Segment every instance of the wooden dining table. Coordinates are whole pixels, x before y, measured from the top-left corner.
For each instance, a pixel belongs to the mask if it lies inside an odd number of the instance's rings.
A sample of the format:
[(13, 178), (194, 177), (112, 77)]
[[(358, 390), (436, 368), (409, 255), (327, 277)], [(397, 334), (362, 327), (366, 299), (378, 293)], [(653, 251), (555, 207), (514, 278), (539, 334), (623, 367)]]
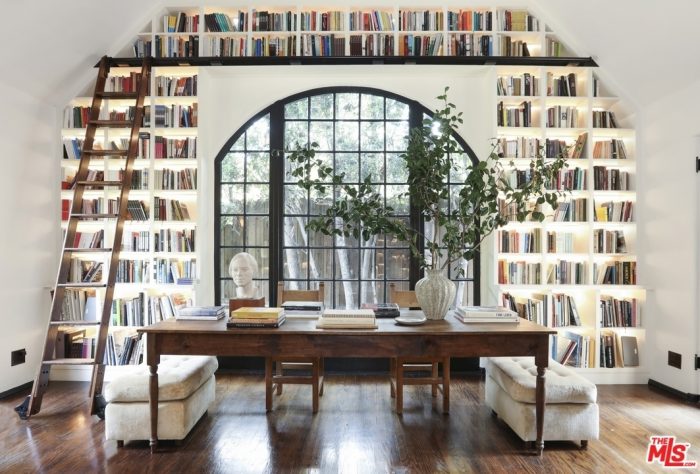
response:
[(165, 354), (194, 355), (275, 357), (300, 356), (313, 357), (382, 358), (418, 356), (453, 357), (534, 356), (537, 368), (536, 385), (536, 453), (541, 455), (544, 447), (545, 374), (549, 358), (549, 336), (555, 330), (524, 320), (518, 323), (462, 323), (449, 314), (444, 320), (430, 321), (418, 326), (400, 326), (392, 319), (377, 319), (377, 329), (317, 329), (315, 320), (301, 319), (288, 319), (280, 328), (227, 328), (225, 319), (214, 321), (167, 320), (139, 329), (146, 339), (146, 362), (150, 370), (149, 392), (151, 437), (150, 442), (151, 451), (155, 452), (158, 446), (158, 367), (160, 356)]

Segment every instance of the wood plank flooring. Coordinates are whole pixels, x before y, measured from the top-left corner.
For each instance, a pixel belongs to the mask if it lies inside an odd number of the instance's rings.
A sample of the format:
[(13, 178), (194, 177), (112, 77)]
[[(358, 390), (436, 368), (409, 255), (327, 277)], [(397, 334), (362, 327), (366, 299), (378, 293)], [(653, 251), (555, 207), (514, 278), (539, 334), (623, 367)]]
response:
[(402, 418), (393, 413), (387, 377), (328, 375), (318, 415), (311, 415), (310, 386), (285, 386), (283, 395), (274, 397), (274, 411), (266, 415), (263, 376), (257, 375), (218, 374), (215, 402), (180, 447), (164, 442), (165, 451), (151, 455), (147, 442), (133, 442), (118, 450), (115, 441), (104, 440), (104, 422), (88, 414), (87, 383), (54, 381), (44, 399), (41, 412), (25, 422), (18, 418), (12, 408), (24, 399), (22, 393), (0, 400), (0, 473), (51, 472), (70, 473), (95, 472), (170, 472), (243, 473), (292, 472), (347, 473), (424, 473), (445, 472), (474, 473), (660, 472), (662, 467), (646, 465), (646, 450), (650, 435), (669, 434), (691, 444), (689, 459), (700, 461), (700, 409), (643, 386), (599, 386), (601, 440), (591, 441), (586, 451), (569, 442), (548, 442), (542, 458), (529, 455), (520, 439), (483, 404), (483, 381), (477, 377), (452, 377), (450, 415), (441, 414), (441, 398), (431, 398), (429, 387), (407, 387)]

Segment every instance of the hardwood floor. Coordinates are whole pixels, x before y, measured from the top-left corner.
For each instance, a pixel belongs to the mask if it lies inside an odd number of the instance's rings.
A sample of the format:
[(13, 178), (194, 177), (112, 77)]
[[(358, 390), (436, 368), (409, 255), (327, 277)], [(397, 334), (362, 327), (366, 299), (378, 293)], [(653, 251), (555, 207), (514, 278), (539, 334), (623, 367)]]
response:
[(283, 395), (276, 398), (273, 412), (266, 414), (263, 376), (255, 375), (218, 374), (217, 379), (216, 402), (180, 446), (164, 442), (165, 451), (151, 455), (146, 442), (133, 442), (118, 450), (115, 441), (105, 441), (103, 421), (88, 415), (87, 383), (54, 382), (44, 399), (41, 412), (25, 422), (18, 418), (12, 408), (25, 398), (20, 394), (0, 400), (0, 472), (52, 472), (71, 473), (94, 472), (202, 472), (228, 473), (287, 472), (427, 473), (440, 472), (516, 473), (617, 472), (660, 472), (662, 467), (646, 465), (646, 451), (650, 435), (669, 434), (691, 444), (688, 460), (700, 461), (700, 409), (643, 386), (599, 386), (601, 439), (590, 442), (587, 451), (570, 442), (547, 442), (542, 458), (528, 455), (522, 442), (506, 425), (492, 416), (483, 401), (483, 383), (478, 377), (452, 377), (450, 415), (442, 415), (440, 395), (433, 400), (428, 386), (407, 387), (402, 418), (393, 413), (387, 378), (376, 376), (328, 376), (318, 415), (311, 414), (310, 386), (285, 386)]

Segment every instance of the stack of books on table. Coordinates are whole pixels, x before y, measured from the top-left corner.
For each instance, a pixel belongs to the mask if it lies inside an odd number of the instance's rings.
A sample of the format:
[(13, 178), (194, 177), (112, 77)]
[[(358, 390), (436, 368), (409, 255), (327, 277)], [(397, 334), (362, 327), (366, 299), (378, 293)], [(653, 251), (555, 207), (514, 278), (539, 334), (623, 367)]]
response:
[(395, 318), (400, 316), (400, 312), (398, 304), (394, 303), (363, 303), (361, 307), (364, 309), (369, 309), (373, 310), (376, 318)]
[(181, 307), (176, 310), (175, 319), (178, 320), (217, 320), (223, 318), (226, 312), (226, 306), (190, 306), (188, 307)]
[(241, 307), (231, 312), (227, 325), (228, 328), (276, 328), (282, 325), (285, 320), (285, 312), (283, 308), (271, 307)]
[(317, 324), (317, 328), (326, 329), (375, 329), (377, 326), (374, 312), (370, 309), (347, 310), (333, 309), (325, 309)]
[(455, 318), (465, 323), (519, 323), (520, 319), (517, 313), (505, 307), (499, 306), (457, 306), (454, 312)]
[(320, 301), (289, 301), (282, 303), (281, 308), (283, 308), (286, 316), (292, 318), (298, 317), (303, 318), (315, 319), (322, 315), (324, 304)]

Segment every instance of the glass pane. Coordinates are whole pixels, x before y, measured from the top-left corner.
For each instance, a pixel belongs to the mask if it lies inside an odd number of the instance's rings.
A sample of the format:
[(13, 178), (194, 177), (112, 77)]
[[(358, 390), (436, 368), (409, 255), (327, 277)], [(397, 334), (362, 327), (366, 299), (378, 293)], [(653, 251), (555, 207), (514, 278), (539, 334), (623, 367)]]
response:
[(368, 281), (362, 283), (361, 290), (361, 298), (360, 305), (367, 303), (373, 304), (375, 303), (384, 302), (384, 283), (379, 281)]
[(333, 94), (325, 94), (311, 97), (311, 119), (333, 119)]
[(361, 122), (361, 151), (380, 151), (384, 149), (384, 122)]
[(335, 287), (335, 307), (342, 309), (354, 309), (358, 308), (357, 298), (358, 290), (358, 282), (354, 281), (345, 281), (343, 282), (336, 282)]
[(284, 217), (283, 234), (284, 234), (283, 245), (286, 247), (298, 247), (306, 244), (307, 231), (304, 227), (307, 219), (302, 217)]
[(285, 185), (284, 210), (285, 214), (306, 214), (308, 210), (308, 201), (307, 192), (303, 189), (296, 185), (292, 184), (293, 185)]
[(408, 185), (386, 185), (386, 204), (394, 209), (394, 214), (403, 215), (409, 215), (409, 198), (405, 194), (408, 190)]
[(247, 153), (247, 176), (246, 178), (248, 182), (269, 182), (270, 158), (270, 153)]
[(408, 122), (404, 121), (399, 122), (386, 122), (386, 149), (394, 151), (404, 151), (407, 147), (407, 137), (409, 133), (409, 129)]
[(309, 245), (315, 247), (324, 247), (328, 248), (332, 247), (334, 240), (333, 236), (326, 235), (320, 232), (309, 232)]
[(294, 279), (307, 278), (308, 261), (307, 256), (307, 249), (284, 249), (284, 257), (283, 274), (285, 279)]
[(474, 293), (474, 281), (460, 281), (455, 283), (457, 284), (456, 301), (455, 299), (457, 305), (469, 306), (474, 305), (473, 293)]
[(246, 245), (252, 245), (269, 246), (269, 216), (250, 216), (246, 218)]
[(262, 279), (269, 278), (269, 250), (266, 248), (248, 248), (247, 251), (249, 253), (255, 258), (259, 268), (258, 277)]
[(270, 150), (269, 139), (269, 115), (266, 115), (255, 122), (247, 131), (247, 140), (246, 145), (248, 150)]
[(233, 217), (235, 216), (222, 216), (221, 221), (221, 245), (228, 246), (236, 246), (243, 245), (243, 217), (241, 216)]
[(221, 185), (221, 214), (236, 214), (243, 213), (243, 185), (234, 185), (230, 184), (228, 185)]
[(257, 184), (255, 185), (246, 185), (246, 213), (269, 213), (269, 185), (263, 185)]
[(235, 297), (235, 285), (231, 279), (221, 280), (221, 304), (226, 304), (230, 298), (231, 299)]
[(336, 150), (341, 151), (357, 151), (359, 148), (359, 144), (358, 135), (359, 127), (357, 122), (336, 122), (336, 134), (335, 138)]
[(287, 121), (285, 124), (285, 133), (284, 138), (285, 148), (295, 149), (297, 144), (304, 147), (308, 142), (308, 122), (304, 121)]
[(408, 120), (409, 116), (409, 108), (407, 104), (392, 99), (386, 98), (386, 120)]
[(384, 255), (383, 250), (378, 251), (375, 249), (365, 249), (361, 251), (362, 256), (362, 260), (360, 263), (360, 268), (361, 272), (360, 277), (362, 279), (376, 279), (384, 277)]
[(234, 255), (243, 251), (243, 248), (222, 248), (220, 255), (220, 277), (225, 278), (230, 278), (229, 269), (230, 262)]
[(320, 150), (328, 151), (333, 149), (333, 122), (329, 121), (322, 122), (310, 122), (310, 141), (318, 143)]
[(221, 182), (241, 182), (244, 177), (244, 153), (228, 153), (221, 163)]
[[(310, 268), (310, 278), (315, 279), (325, 279), (332, 278), (333, 274), (333, 251), (329, 249), (312, 249), (310, 252), (309, 262)], [(327, 239), (331, 239), (328, 236)]]
[(320, 215), (325, 213), (330, 206), (332, 199), (330, 192), (326, 186), (325, 190), (325, 194), (321, 195), (319, 191), (312, 189), (310, 192), (310, 207), (309, 211), (310, 215)]
[(386, 182), (391, 183), (406, 183), (408, 179), (408, 171), (406, 167), (404, 159), (400, 157), (400, 155), (396, 153), (386, 153), (387, 165), (387, 171)]
[(230, 149), (232, 151), (240, 151), (245, 149), (245, 133), (242, 133), (238, 139), (233, 144)]
[(353, 279), (357, 278), (358, 272), (358, 266), (359, 250), (351, 248), (340, 248), (335, 251), (337, 252), (335, 266), (335, 279)]
[(460, 153), (458, 154), (454, 154), (452, 157), (456, 166), (452, 170), (450, 177), (451, 182), (463, 182), (466, 178), (467, 174), (466, 172), (467, 168), (467, 164), (469, 159), (466, 153)]
[(306, 119), (308, 116), (308, 99), (305, 98), (286, 104), (284, 110), (284, 114), (286, 119)]
[(383, 182), (385, 178), (384, 173), (384, 154), (362, 154), (361, 159), (361, 174), (362, 180), (371, 174), (373, 183)]
[(336, 119), (359, 119), (359, 94), (353, 93), (340, 93), (336, 95)]
[(409, 249), (387, 249), (386, 268), (386, 279), (409, 279), (410, 252)]
[[(408, 246), (406, 242), (404, 241), (399, 240), (397, 237), (392, 235), (387, 240), (386, 245), (389, 247), (406, 247)], [(402, 221), (403, 221), (405, 225), (408, 225), (409, 219), (410, 218), (406, 217), (404, 218), (398, 219)]]
[(361, 94), (361, 119), (384, 119), (384, 98), (376, 95)]
[(335, 169), (337, 174), (345, 173), (344, 183), (357, 183), (359, 179), (359, 155), (354, 153), (336, 153)]

